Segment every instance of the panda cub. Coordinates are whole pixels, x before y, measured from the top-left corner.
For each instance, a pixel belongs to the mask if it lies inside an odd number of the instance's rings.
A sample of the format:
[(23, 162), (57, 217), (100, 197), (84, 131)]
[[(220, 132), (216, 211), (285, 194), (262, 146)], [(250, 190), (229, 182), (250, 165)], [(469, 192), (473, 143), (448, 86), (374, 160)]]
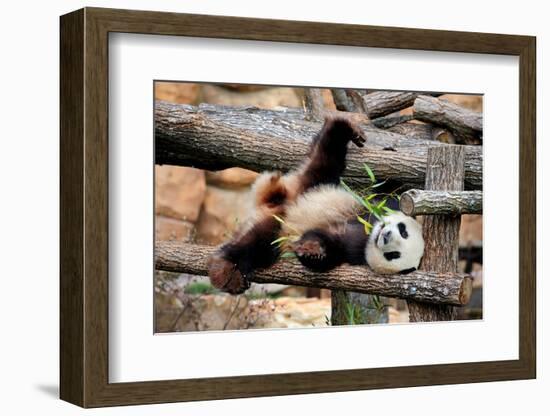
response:
[[(284, 175), (279, 172), (266, 172), (259, 176), (253, 186), (253, 212), (249, 220), (238, 230), (230, 241), (220, 247), (209, 260), (209, 277), (214, 287), (235, 294), (244, 292), (250, 285), (249, 279), (255, 270), (270, 267), (277, 261), (282, 250), (292, 250), (305, 267), (314, 271), (325, 272), (343, 263), (356, 264), (367, 264), (374, 270), (381, 273), (408, 272), (418, 267), (424, 245), (420, 226), (415, 220), (399, 212), (383, 218), (383, 222), (376, 224), (369, 239), (357, 218), (362, 208), (357, 200), (340, 186), (340, 178), (344, 171), (349, 141), (362, 148), (366, 140), (361, 130), (346, 118), (327, 118), (320, 132), (313, 138), (308, 155), (300, 167)], [(289, 237), (282, 246), (272, 243), (280, 237)]]
[[(327, 217), (325, 224), (319, 223), (303, 232), (301, 238), (290, 245), (290, 249), (294, 252), (302, 264), (309, 269), (318, 272), (326, 272), (343, 263), (354, 265), (366, 264), (374, 271), (381, 274), (408, 273), (417, 269), (424, 251), (424, 244), (421, 225), (415, 220), (398, 211), (383, 217), (380, 221), (376, 222), (370, 234), (366, 235), (363, 225), (355, 219), (344, 221), (331, 227), (328, 223), (328, 218), (333, 218), (334, 212), (326, 211)], [(299, 203), (289, 209), (286, 220), (288, 227), (302, 231), (292, 211), (303, 211)], [(347, 202), (358, 210), (360, 204), (354, 199)], [(308, 195), (303, 199), (316, 199), (312, 191), (312, 195)], [(341, 194), (341, 202), (346, 198)], [(339, 214), (343, 214), (346, 210), (342, 209)], [(354, 210), (348, 207), (347, 212)], [(334, 194), (334, 199), (339, 198)]]

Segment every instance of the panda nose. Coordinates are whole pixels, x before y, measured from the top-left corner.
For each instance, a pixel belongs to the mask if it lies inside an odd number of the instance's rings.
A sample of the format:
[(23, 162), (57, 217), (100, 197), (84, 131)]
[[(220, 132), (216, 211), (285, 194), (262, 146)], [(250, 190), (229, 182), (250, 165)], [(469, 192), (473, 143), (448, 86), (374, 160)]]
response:
[(386, 246), (389, 242), (390, 237), (392, 233), (392, 232), (390, 229), (383, 234), (384, 245), (385, 244)]

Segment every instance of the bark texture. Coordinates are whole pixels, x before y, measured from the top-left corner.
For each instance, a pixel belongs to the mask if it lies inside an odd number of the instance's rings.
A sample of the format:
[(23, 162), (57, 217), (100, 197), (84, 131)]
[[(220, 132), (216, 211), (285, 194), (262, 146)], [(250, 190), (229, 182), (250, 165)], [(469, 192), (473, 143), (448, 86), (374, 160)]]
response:
[[(195, 106), (172, 104), (160, 101), (155, 105), (155, 151), (156, 163), (195, 167), (211, 170), (217, 170), (233, 167), (242, 167), (258, 171), (269, 170), (280, 170), (284, 172), (297, 167), (308, 153), (310, 141), (321, 128), (321, 123), (304, 120), (304, 113), (301, 109), (263, 110), (253, 107), (230, 107), (207, 105)], [(370, 180), (365, 173), (364, 164), (368, 164), (379, 180), (393, 180), (411, 188), (424, 188), (427, 154), (430, 147), (448, 146), (439, 142), (410, 139), (405, 136), (379, 129), (363, 122), (361, 126), (367, 138), (367, 146), (363, 148), (350, 147), (344, 179), (350, 185), (365, 186), (370, 184)], [(466, 154), (466, 189), (482, 189), (482, 149), (478, 146), (464, 146)], [(362, 115), (356, 115), (360, 120)]]
[(367, 114), (371, 119), (378, 118), (411, 106), (419, 95), (417, 93), (411, 92), (376, 91), (363, 95), (364, 106)]
[[(425, 242), (425, 250), (420, 269), (424, 270), (454, 272), (458, 272), (458, 259), (460, 216), (432, 215), (424, 218), (423, 227), (423, 235)], [(425, 189), (432, 190), (462, 191), (464, 183), (464, 150), (462, 146), (448, 146), (430, 149), (428, 153), (428, 163)], [(446, 305), (429, 305), (422, 302), (408, 301), (410, 322), (427, 321), (446, 321), (456, 319), (456, 308)]]
[(411, 121), (413, 119), (412, 115), (401, 115), (398, 113), (393, 113), (386, 116), (377, 118), (372, 120), (372, 124), (377, 127), (383, 129), (389, 129), (397, 125)]
[[(441, 304), (462, 305), (468, 302), (471, 292), (472, 281), (471, 277), (465, 274), (444, 272), (418, 271), (403, 275), (384, 275), (376, 274), (366, 267), (343, 265), (329, 273), (316, 273), (306, 270), (299, 262), (291, 260), (279, 262), (271, 268), (257, 271), (252, 281), (259, 283), (273, 283), (340, 290), (394, 297)], [(214, 251), (215, 247), (176, 242), (157, 242), (155, 249), (155, 266), (157, 270), (203, 275), (207, 274), (207, 261)]]
[(316, 88), (304, 88), (304, 98), (305, 116), (306, 120), (311, 121), (323, 121), (325, 113), (324, 110), (324, 103), (321, 90)]
[(400, 200), (400, 207), (401, 211), (410, 216), (423, 215), (449, 215), (472, 214), (482, 214), (483, 196), (482, 191), (439, 191), (417, 190), (411, 190), (401, 194)]
[(426, 141), (430, 141), (435, 140), (434, 135), (434, 131), (433, 126), (429, 124), (410, 123), (401, 123), (389, 128), (388, 131), (402, 135), (412, 139), (417, 139)]
[(480, 143), (482, 135), (482, 114), (459, 106), (448, 101), (429, 96), (421, 95), (414, 102), (413, 111), (414, 117), (419, 120), (435, 124), (449, 129), (453, 134), (459, 143), (472, 144)]
[(337, 109), (341, 111), (354, 112), (358, 112), (357, 108), (354, 103), (351, 99), (347, 94), (345, 89), (332, 88), (331, 90), (333, 98), (335, 104)]

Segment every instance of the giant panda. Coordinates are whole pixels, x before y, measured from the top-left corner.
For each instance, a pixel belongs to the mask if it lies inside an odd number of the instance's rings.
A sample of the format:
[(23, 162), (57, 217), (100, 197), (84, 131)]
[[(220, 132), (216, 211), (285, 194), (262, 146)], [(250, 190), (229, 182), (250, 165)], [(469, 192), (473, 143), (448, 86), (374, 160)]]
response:
[[(270, 267), (277, 261), (282, 250), (292, 250), (304, 267), (317, 272), (326, 272), (343, 263), (358, 265), (366, 264), (379, 273), (409, 272), (417, 268), (424, 249), (421, 227), (415, 220), (399, 212), (384, 217), (374, 227), (370, 235), (366, 235), (363, 225), (357, 220), (362, 208), (354, 196), (340, 186), (340, 178), (344, 171), (349, 141), (362, 148), (366, 140), (361, 129), (344, 117), (328, 117), (319, 133), (313, 138), (308, 155), (300, 167), (284, 175), (279, 172), (265, 172), (257, 178), (252, 188), (253, 202), (252, 215), (240, 228), (229, 242), (222, 245), (208, 260), (208, 272), (211, 283), (214, 287), (233, 294), (243, 293), (250, 285), (250, 278), (255, 270)], [(281, 247), (273, 242), (280, 237), (289, 237)]]

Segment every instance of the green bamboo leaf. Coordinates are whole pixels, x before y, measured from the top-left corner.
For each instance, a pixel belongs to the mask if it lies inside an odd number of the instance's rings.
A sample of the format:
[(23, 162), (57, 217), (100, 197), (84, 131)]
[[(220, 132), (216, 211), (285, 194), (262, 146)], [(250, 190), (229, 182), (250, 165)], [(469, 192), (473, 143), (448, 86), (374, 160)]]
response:
[(370, 167), (365, 163), (364, 162), (364, 166), (366, 171), (368, 175), (371, 180), (372, 183), (375, 183), (376, 181), (375, 175), (374, 174)]
[(278, 216), (274, 214), (272, 214), (273, 216), (279, 223), (284, 224), (285, 224), (285, 221), (281, 218)]
[(382, 181), (371, 186), (369, 187), (372, 189), (376, 188), (381, 186), (387, 182), (387, 180), (383, 180), (385, 181)]
[(377, 196), (379, 195), (375, 193), (373, 193), (371, 194), (366, 197), (365, 198), (366, 201), (370, 201), (371, 200)]
[(385, 199), (384, 198), (381, 202), (376, 205), (376, 209), (380, 210), (381, 209), (385, 206), (387, 200)]
[(373, 227), (374, 226), (360, 216), (357, 216), (357, 220), (364, 226), (365, 234), (370, 234), (371, 231)]
[(357, 194), (342, 180), (340, 182), (342, 187), (348, 192), (362, 205), (366, 208), (368, 209), (367, 204), (366, 206), (362, 198)]
[(280, 243), (289, 239), (289, 237), (285, 236), (278, 238), (270, 243), (272, 244), (270, 245), (274, 245)]

